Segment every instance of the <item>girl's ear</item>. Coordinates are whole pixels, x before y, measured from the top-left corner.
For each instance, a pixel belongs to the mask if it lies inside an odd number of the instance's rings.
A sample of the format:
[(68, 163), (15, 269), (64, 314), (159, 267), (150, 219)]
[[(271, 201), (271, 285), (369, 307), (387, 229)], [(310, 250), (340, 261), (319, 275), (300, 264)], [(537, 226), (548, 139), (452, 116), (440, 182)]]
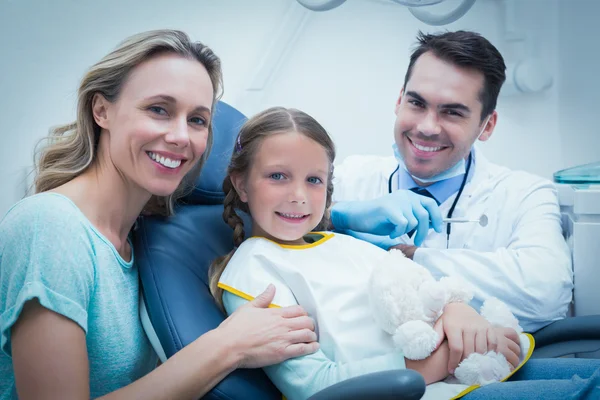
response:
[(242, 202), (247, 203), (248, 201), (248, 195), (246, 189), (245, 175), (244, 177), (243, 174), (232, 173), (230, 177), (232, 184)]

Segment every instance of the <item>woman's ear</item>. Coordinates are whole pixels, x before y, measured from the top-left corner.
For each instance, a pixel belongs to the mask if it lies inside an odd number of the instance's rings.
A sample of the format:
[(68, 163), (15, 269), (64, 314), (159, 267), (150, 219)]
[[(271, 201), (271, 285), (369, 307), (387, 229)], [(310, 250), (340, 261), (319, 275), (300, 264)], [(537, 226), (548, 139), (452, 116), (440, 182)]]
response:
[(230, 177), (232, 184), (242, 202), (247, 203), (248, 201), (248, 195), (246, 189), (246, 182), (244, 174), (232, 173)]
[(95, 121), (97, 125), (104, 129), (109, 129), (108, 118), (108, 109), (109, 103), (103, 95), (96, 93), (93, 98), (92, 103), (92, 113)]

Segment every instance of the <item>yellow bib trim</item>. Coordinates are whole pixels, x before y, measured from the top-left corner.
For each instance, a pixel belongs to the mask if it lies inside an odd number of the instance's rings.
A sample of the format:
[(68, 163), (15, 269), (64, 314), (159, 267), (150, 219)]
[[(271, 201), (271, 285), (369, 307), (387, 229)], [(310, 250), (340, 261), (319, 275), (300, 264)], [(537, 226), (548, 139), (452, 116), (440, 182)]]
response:
[[(224, 290), (244, 299), (248, 301), (251, 301), (255, 299), (255, 297), (229, 286), (220, 282), (219, 281), (218, 286), (218, 287)], [(281, 308), (281, 306), (275, 304), (271, 304), (270, 303), (269, 308)]]
[(299, 250), (311, 248), (315, 247), (322, 244), (335, 236), (333, 233), (325, 232), (309, 232), (313, 234), (318, 234), (322, 235), (322, 238), (312, 243), (301, 245), (281, 244), (270, 239), (260, 236), (252, 237), (255, 238), (260, 238), (266, 240), (275, 244), (283, 248), (295, 250)]
[[(532, 335), (528, 333), (525, 333), (529, 340), (530, 344), (528, 351), (525, 357), (521, 363), (509, 374), (500, 381), (503, 382), (507, 380), (512, 376), (529, 360), (532, 354), (535, 347), (535, 341)], [(480, 385), (474, 385), (467, 388), (460, 393), (456, 396), (449, 400), (453, 400), (458, 399), (462, 397), (480, 387)]]

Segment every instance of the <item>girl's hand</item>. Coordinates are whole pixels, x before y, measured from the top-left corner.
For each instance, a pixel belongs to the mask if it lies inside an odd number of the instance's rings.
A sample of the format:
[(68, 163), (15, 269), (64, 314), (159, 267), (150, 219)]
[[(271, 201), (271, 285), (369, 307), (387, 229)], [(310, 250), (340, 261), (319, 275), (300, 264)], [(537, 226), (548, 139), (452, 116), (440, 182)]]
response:
[(252, 301), (239, 308), (217, 328), (223, 338), (231, 343), (232, 351), (238, 352), (240, 356), (239, 368), (257, 368), (280, 363), (288, 359), (313, 353), (319, 349), (313, 320), (309, 317), (302, 307), (296, 306), (281, 308), (268, 308), (275, 295), (275, 288), (272, 284), (266, 290)]
[(482, 354), (488, 351), (495, 351), (504, 355), (509, 363), (515, 368), (519, 363), (520, 345), (518, 333), (510, 328), (494, 327), (471, 307), (462, 303), (450, 303), (444, 308), (444, 312), (434, 328), (440, 335), (440, 341), (447, 337), (450, 352), (448, 366), (448, 370), (452, 375), (460, 362), (474, 352)]

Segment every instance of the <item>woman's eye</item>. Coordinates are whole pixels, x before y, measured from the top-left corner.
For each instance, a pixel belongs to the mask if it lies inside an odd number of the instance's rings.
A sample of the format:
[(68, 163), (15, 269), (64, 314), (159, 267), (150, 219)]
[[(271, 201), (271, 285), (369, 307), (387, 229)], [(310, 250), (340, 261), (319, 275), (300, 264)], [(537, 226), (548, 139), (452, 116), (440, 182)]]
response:
[(274, 180), (280, 180), (284, 179), (284, 175), (281, 173), (274, 173), (270, 175), (270, 178)]
[(190, 119), (190, 122), (197, 125), (206, 125), (206, 122), (204, 118), (198, 117), (194, 117)]
[(321, 179), (322, 178), (314, 177), (310, 177), (309, 179), (308, 177), (308, 182), (312, 184), (319, 184), (323, 182)]
[(156, 114), (163, 115), (167, 115), (167, 113), (165, 109), (161, 107), (157, 106), (152, 106), (148, 108), (148, 110)]

